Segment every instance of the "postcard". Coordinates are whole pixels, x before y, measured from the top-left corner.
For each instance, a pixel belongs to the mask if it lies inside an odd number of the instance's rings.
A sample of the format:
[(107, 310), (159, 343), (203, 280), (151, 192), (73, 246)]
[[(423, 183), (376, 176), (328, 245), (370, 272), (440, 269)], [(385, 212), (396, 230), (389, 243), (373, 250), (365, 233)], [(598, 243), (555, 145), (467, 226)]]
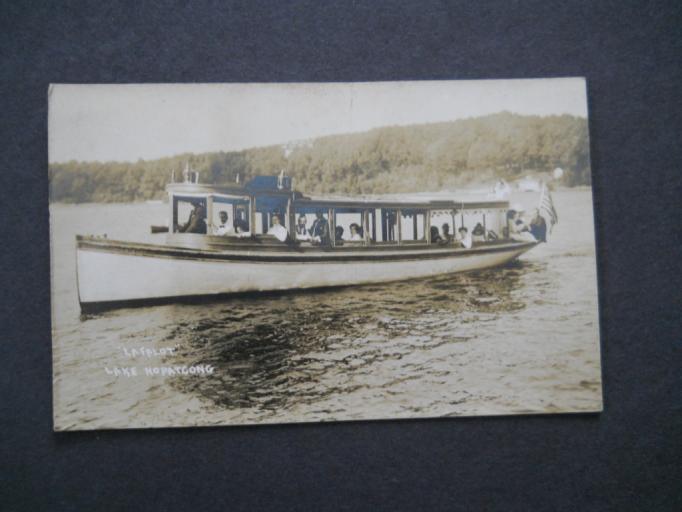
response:
[(54, 427), (55, 431), (559, 413), (599, 412), (602, 405), (597, 287), (586, 86), (583, 78), (342, 83), (50, 85), (48, 100)]

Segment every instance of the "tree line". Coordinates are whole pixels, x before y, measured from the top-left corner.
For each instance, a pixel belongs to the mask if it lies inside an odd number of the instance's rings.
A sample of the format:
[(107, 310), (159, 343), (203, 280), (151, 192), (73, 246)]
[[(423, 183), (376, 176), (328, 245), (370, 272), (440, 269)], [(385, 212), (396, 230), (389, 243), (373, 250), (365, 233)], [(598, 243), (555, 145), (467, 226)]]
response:
[(284, 168), (287, 175), (293, 177), (296, 189), (309, 193), (332, 193), (365, 194), (442, 190), (503, 179), (511, 181), (526, 175), (550, 171), (559, 166), (565, 171), (561, 183), (566, 186), (590, 185), (588, 125), (586, 119), (573, 116), (524, 116), (504, 112), (491, 115), (448, 122), (376, 128), (367, 132), (328, 136), (295, 143), (236, 151), (195, 154), (187, 153), (154, 160), (131, 162), (70, 162), (49, 164), (50, 198), (52, 202), (128, 202), (163, 198), (173, 169), (178, 180), (186, 163), (200, 173), (200, 181), (208, 183), (230, 183), (239, 177), (242, 182), (256, 175), (276, 175)]

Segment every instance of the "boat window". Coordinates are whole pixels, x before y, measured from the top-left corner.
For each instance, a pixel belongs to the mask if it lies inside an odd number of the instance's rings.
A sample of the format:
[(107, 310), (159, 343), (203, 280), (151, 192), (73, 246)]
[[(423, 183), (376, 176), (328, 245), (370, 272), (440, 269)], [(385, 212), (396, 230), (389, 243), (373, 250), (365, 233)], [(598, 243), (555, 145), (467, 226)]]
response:
[(460, 227), (459, 218), (454, 210), (432, 210), (429, 224), (432, 229), (437, 228), (439, 237), (445, 241), (451, 241), (455, 239), (458, 227)]
[(486, 240), (488, 227), (488, 219), (484, 211), (480, 210), (468, 211), (465, 210), (463, 215), (464, 219), (464, 226), (466, 227), (474, 242), (482, 242)]
[(289, 223), (287, 217), (287, 212), (288, 196), (278, 195), (258, 195), (256, 198), (256, 205), (254, 234), (266, 234), (269, 228), (272, 224), (272, 217), (275, 213), (279, 216), (281, 225), (287, 227)]
[(370, 211), (369, 220), (370, 238), (373, 242), (380, 243), (396, 243), (398, 235), (397, 228), (397, 210), (390, 208), (384, 208), (380, 209), (374, 209)]
[[(254, 230), (254, 234), (263, 234), (267, 231), (267, 227), (264, 230), (263, 221), (264, 216), (262, 212), (258, 211), (255, 213)], [(267, 215), (265, 217), (267, 220)]]
[(426, 239), (425, 228), (427, 211), (422, 209), (401, 209), (401, 220), (400, 225), (401, 237), (401, 241), (406, 242), (414, 242), (425, 241)]
[(178, 196), (173, 196), (172, 213), (173, 217), (172, 222), (173, 232), (197, 233), (204, 234), (207, 232), (206, 221), (207, 201), (206, 197)]
[(468, 234), (472, 236), (475, 241), (485, 241), (487, 235), (487, 231), (492, 227), (488, 224), (492, 218), (484, 210), (464, 209), (457, 210), (453, 216), (454, 228), (453, 232), (455, 239), (459, 240), (462, 237), (461, 228), (466, 228)]
[(351, 208), (339, 208), (335, 209), (335, 217), (334, 222), (336, 238), (336, 242), (363, 242), (365, 231), (363, 228), (363, 210)]
[(219, 236), (225, 236), (236, 235), (240, 233), (247, 233), (250, 231), (249, 218), (249, 201), (245, 199), (218, 196), (212, 197), (212, 208), (209, 208), (209, 230), (212, 235)]
[(296, 238), (299, 242), (327, 245), (331, 243), (331, 228), (329, 220), (328, 208), (325, 206), (303, 206), (297, 205), (294, 210), (294, 230)]

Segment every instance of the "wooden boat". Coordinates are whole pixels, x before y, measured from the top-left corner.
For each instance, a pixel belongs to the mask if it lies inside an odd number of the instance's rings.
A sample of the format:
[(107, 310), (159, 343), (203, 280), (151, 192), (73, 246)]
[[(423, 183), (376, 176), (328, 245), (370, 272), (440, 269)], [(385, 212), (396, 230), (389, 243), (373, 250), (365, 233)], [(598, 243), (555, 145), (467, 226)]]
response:
[[(356, 285), (401, 280), (494, 267), (509, 262), (535, 246), (536, 242), (520, 242), (502, 238), (509, 202), (496, 200), (464, 201), (433, 196), (393, 197), (313, 197), (293, 190), (289, 177), (255, 177), (248, 184), (220, 186), (203, 184), (194, 179), (168, 185), (169, 207), (169, 228), (163, 243), (136, 243), (89, 236), (77, 236), (77, 275), (79, 302), (83, 311), (181, 300), (192, 297), (219, 296), (227, 294)], [(479, 234), (467, 243), (445, 235), (439, 227), (447, 223), (452, 233), (463, 226)], [(226, 213), (228, 234), (215, 235)], [(324, 231), (327, 224), (328, 239), (313, 235)], [(274, 227), (276, 216), (284, 229)], [(188, 226), (202, 216), (204, 221)], [(306, 229), (295, 227), (305, 221)], [(167, 231), (154, 226), (155, 233)]]

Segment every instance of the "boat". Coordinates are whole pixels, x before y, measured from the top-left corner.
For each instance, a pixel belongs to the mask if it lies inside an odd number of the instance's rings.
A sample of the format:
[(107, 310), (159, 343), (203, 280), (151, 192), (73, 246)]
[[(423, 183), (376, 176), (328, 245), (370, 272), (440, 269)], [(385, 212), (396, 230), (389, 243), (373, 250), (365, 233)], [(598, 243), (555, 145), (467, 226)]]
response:
[[(96, 236), (76, 236), (77, 281), (78, 297), (82, 312), (226, 296), (234, 294), (349, 286), (422, 278), (430, 276), (476, 270), (504, 265), (534, 247), (538, 242), (515, 241), (503, 236), (509, 201), (487, 199), (476, 201), (425, 195), (344, 197), (306, 195), (294, 189), (291, 178), (284, 176), (256, 176), (247, 182), (222, 185), (199, 183), (197, 174), (186, 173), (184, 181), (168, 183), (168, 225), (151, 227), (159, 243), (143, 243)], [(464, 242), (454, 236), (462, 227)]]
[(531, 178), (531, 176), (527, 176), (521, 179), (517, 183), (517, 187), (519, 191), (524, 192), (540, 192), (542, 184), (541, 182), (535, 179)]

